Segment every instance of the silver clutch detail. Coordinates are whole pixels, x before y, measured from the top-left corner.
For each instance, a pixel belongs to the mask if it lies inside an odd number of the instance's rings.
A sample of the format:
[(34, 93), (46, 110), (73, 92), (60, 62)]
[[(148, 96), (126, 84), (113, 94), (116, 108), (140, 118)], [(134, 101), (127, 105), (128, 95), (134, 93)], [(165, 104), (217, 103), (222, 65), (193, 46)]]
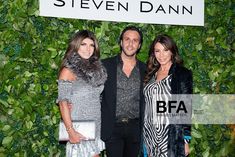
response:
[[(96, 133), (95, 121), (72, 121), (73, 125), (73, 128), (78, 132), (87, 138), (87, 140), (95, 140), (95, 131)], [(66, 130), (66, 128), (63, 121), (60, 121), (59, 128), (59, 141), (68, 141), (69, 139), (68, 134)]]

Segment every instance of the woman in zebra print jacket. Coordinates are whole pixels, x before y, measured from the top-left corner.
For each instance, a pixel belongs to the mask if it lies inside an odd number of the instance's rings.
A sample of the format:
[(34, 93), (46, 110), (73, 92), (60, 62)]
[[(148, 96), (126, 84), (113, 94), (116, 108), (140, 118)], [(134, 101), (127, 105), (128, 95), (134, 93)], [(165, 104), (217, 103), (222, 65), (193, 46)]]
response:
[(144, 80), (145, 86), (144, 90), (145, 102), (145, 110), (143, 130), (143, 136), (144, 144), (147, 150), (148, 157), (181, 157), (189, 155), (189, 139), (191, 139), (190, 133), (191, 129), (191, 125), (181, 124), (170, 124), (168, 116), (159, 116), (157, 106), (157, 102), (163, 99), (168, 101), (173, 94), (192, 94), (193, 89), (192, 88), (192, 75), (191, 71), (182, 66), (183, 61), (180, 58), (177, 47), (175, 43), (172, 38), (167, 35), (158, 35), (154, 40), (151, 45), (149, 53), (149, 58), (147, 64), (147, 73)]

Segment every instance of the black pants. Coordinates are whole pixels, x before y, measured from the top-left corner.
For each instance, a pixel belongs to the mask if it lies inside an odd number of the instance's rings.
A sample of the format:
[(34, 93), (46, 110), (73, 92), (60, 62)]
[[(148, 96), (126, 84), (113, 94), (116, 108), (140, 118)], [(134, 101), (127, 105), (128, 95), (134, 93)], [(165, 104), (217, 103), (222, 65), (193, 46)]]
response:
[(140, 147), (140, 129), (139, 120), (133, 120), (127, 123), (116, 123), (111, 138), (105, 142), (107, 157), (137, 157), (139, 153)]

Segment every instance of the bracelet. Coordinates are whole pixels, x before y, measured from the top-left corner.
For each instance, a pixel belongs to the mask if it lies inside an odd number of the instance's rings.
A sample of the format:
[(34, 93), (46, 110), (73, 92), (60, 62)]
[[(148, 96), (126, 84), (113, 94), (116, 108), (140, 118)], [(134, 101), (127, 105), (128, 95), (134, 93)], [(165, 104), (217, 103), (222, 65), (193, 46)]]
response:
[(72, 129), (73, 129), (73, 128), (72, 124), (71, 126), (66, 128), (67, 133), (68, 132)]

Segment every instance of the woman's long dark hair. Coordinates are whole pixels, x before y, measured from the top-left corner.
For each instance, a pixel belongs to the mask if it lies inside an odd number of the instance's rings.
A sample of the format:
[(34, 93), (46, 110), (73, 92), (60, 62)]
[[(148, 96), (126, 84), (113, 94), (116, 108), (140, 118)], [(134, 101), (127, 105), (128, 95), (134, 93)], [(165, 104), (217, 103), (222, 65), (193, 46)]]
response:
[(150, 44), (149, 57), (147, 63), (147, 70), (146, 75), (144, 79), (144, 84), (146, 84), (158, 70), (160, 68), (160, 64), (157, 60), (154, 53), (154, 48), (157, 43), (159, 43), (163, 45), (166, 49), (171, 51), (172, 55), (171, 61), (173, 62), (171, 63), (183, 64), (183, 62), (180, 58), (177, 46), (173, 39), (170, 36), (166, 35), (158, 35), (153, 41), (151, 45)]
[(60, 72), (64, 67), (65, 60), (70, 57), (73, 52), (77, 52), (82, 42), (85, 38), (87, 38), (91, 39), (94, 43), (94, 52), (92, 56), (90, 57), (97, 59), (100, 57), (100, 52), (98, 42), (93, 32), (92, 32), (88, 30), (81, 30), (74, 34), (72, 38), (71, 38), (69, 42), (68, 47), (65, 54), (63, 59), (62, 62), (59, 73), (60, 73)]

